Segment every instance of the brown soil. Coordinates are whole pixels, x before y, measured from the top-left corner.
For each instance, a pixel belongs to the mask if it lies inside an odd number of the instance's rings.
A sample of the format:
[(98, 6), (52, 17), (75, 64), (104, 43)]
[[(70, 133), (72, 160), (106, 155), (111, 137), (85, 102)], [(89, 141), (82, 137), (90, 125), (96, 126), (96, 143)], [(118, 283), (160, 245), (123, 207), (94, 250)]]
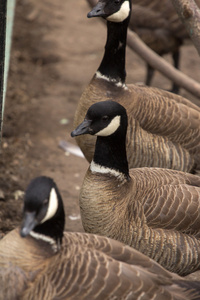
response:
[[(2, 146), (0, 157), (0, 237), (20, 223), (23, 198), (19, 191), (23, 191), (32, 178), (39, 175), (47, 175), (53, 177), (57, 183), (65, 202), (66, 218), (66, 230), (82, 231), (78, 202), (79, 190), (88, 165), (85, 159), (70, 155), (66, 156), (64, 152), (58, 146), (60, 140), (67, 140), (75, 144), (75, 142), (70, 136), (73, 126), (74, 113), (81, 94), (99, 65), (103, 54), (106, 35), (105, 25), (98, 19), (87, 20), (86, 14), (90, 9), (86, 1), (80, 0), (69, 0), (65, 1), (59, 0), (18, 0), (16, 10), (8, 85), (4, 123)], [(196, 51), (192, 45), (188, 44), (182, 48), (181, 70), (198, 81), (200, 77), (199, 58)], [(134, 82), (143, 81), (145, 76), (145, 65), (143, 61), (127, 48), (127, 82)], [(157, 72), (153, 84), (161, 88), (170, 89), (171, 83)], [(198, 103), (197, 99), (181, 89), (181, 94)], [(63, 119), (68, 122), (64, 125), (60, 124)], [(166, 59), (171, 61), (170, 55)]]

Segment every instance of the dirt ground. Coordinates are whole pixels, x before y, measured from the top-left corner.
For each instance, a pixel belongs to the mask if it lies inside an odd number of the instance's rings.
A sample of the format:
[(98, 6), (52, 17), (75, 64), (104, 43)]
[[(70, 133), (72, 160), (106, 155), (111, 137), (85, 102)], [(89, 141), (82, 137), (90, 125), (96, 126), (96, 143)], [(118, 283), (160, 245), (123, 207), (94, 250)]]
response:
[[(54, 178), (60, 190), (65, 203), (66, 217), (66, 230), (83, 231), (80, 218), (78, 202), (79, 190), (88, 165), (85, 159), (71, 155), (66, 155), (58, 146), (60, 140), (66, 140), (75, 144), (75, 142), (70, 136), (73, 126), (74, 114), (81, 94), (99, 65), (103, 54), (106, 37), (106, 29), (103, 23), (98, 19), (87, 19), (86, 15), (90, 8), (85, 0), (56, 0), (18, 0), (16, 9), (8, 86), (4, 122), (2, 145), (0, 156), (0, 238), (7, 232), (19, 224), (21, 219), (22, 201), (21, 193), (33, 177), (40, 175), (46, 175)], [(182, 50), (181, 70), (188, 75), (197, 80), (200, 78), (199, 57), (193, 45), (187, 44)], [(127, 48), (127, 82), (143, 82), (145, 75), (145, 66), (144, 61)], [(152, 85), (169, 90), (171, 83), (157, 72)], [(200, 104), (200, 101), (182, 89), (181, 94), (195, 102)], [(167, 60), (172, 61), (168, 55)]]

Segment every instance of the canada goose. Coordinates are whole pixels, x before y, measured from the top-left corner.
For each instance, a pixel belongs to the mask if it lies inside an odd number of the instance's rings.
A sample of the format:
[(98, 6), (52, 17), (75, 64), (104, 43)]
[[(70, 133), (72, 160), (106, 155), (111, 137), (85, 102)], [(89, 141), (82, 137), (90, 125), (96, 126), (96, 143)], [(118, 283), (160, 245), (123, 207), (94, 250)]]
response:
[(70, 299), (74, 300), (95, 299), (143, 299), (157, 299), (161, 300), (168, 299), (200, 299), (200, 288), (199, 283), (185, 280), (167, 271), (155, 262), (137, 251), (114, 240), (99, 236), (80, 233), (63, 232), (64, 222), (64, 213), (62, 200), (57, 187), (51, 178), (40, 177), (33, 180), (26, 191), (24, 209), (24, 217), (21, 229), (15, 229), (4, 237), (0, 242), (0, 300), (7, 300), (48, 300), (55, 299), (60, 300)]
[[(185, 98), (163, 90), (134, 84), (128, 85), (125, 84), (125, 53), (127, 29), (129, 22), (131, 7), (131, 0), (113, 1), (115, 0), (100, 0), (87, 17), (103, 17), (107, 19), (107, 25), (108, 33), (104, 56), (102, 61), (98, 69), (93, 78), (82, 94), (75, 114), (74, 125), (76, 128), (83, 119), (89, 107), (94, 103), (99, 101), (110, 100), (118, 102), (124, 106), (127, 110), (129, 123), (127, 137), (127, 154), (130, 167), (160, 167), (190, 172), (200, 168), (200, 108)], [(86, 135), (78, 137), (76, 141), (90, 163), (93, 157), (96, 137)], [(122, 17), (119, 21), (118, 16)]]
[[(159, 1), (161, 0), (132, 0), (132, 14), (130, 19), (129, 28), (137, 33), (144, 42), (154, 51), (161, 56), (170, 53), (172, 54), (173, 61), (174, 63), (174, 67), (179, 68), (180, 48), (183, 43), (186, 39), (189, 40), (189, 36), (174, 7), (171, 1), (167, 0)], [(153, 76), (154, 70), (151, 66), (147, 64), (147, 74), (145, 83), (150, 86)], [(179, 91), (179, 86), (174, 83), (172, 87), (172, 91), (178, 93)], [(197, 5), (200, 6), (200, 1), (197, 0)]]
[(186, 275), (200, 269), (200, 177), (195, 175), (174, 170), (158, 168), (134, 168), (129, 170), (126, 154), (126, 145), (127, 116), (125, 108), (115, 101), (106, 101), (93, 104), (89, 109), (83, 122), (71, 133), (72, 137), (84, 134), (97, 135), (94, 157), (85, 176), (80, 193), (80, 207), (83, 226), (86, 232), (98, 234), (113, 238), (133, 247), (148, 256), (154, 259), (167, 269), (180, 275)]

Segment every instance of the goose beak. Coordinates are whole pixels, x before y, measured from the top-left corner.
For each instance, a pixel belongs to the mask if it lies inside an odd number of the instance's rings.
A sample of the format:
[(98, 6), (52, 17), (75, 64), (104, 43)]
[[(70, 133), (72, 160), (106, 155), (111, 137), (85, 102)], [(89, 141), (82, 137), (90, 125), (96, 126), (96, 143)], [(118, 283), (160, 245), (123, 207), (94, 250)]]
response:
[(34, 228), (38, 223), (35, 217), (35, 212), (26, 212), (24, 216), (23, 221), (20, 232), (21, 237), (26, 237)]
[(75, 130), (71, 132), (71, 136), (73, 137), (85, 134), (92, 134), (92, 130), (91, 130), (90, 126), (92, 122), (93, 121), (89, 120), (85, 119)]
[(105, 2), (98, 2), (97, 4), (87, 15), (88, 18), (97, 17), (102, 17), (106, 16), (105, 11), (104, 13)]

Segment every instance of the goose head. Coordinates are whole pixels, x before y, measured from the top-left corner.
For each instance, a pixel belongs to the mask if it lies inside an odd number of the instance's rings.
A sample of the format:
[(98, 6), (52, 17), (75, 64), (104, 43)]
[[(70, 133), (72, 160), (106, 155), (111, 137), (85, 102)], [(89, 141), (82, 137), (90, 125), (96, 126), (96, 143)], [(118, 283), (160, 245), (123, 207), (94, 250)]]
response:
[(88, 134), (97, 136), (94, 155), (93, 159), (90, 166), (91, 171), (100, 172), (112, 174), (123, 180), (125, 178), (129, 180), (129, 176), (128, 163), (126, 153), (126, 142), (127, 120), (127, 115), (126, 111), (124, 107), (118, 103), (110, 100), (99, 102), (92, 105), (88, 110), (86, 116), (84, 120), (71, 134), (72, 137), (79, 136), (79, 135)]
[(121, 133), (122, 135), (126, 136), (127, 124), (127, 115), (126, 111), (124, 107), (118, 103), (111, 100), (106, 101), (98, 102), (92, 105), (88, 110), (84, 120), (73, 132), (72, 130), (71, 136), (73, 137), (85, 134), (95, 135), (101, 137), (107, 137)]
[(38, 239), (42, 239), (47, 241), (54, 242), (58, 246), (61, 244), (62, 240), (65, 223), (65, 216), (62, 199), (58, 189), (55, 183), (50, 177), (41, 176), (32, 180), (28, 186), (25, 193), (24, 202), (23, 215), (23, 219), (21, 227), (20, 232), (21, 237), (26, 237), (30, 235)]
[(97, 17), (102, 17), (109, 21), (118, 23), (123, 21), (130, 17), (131, 9), (131, 0), (99, 0), (95, 7), (89, 12), (87, 16), (88, 18)]

